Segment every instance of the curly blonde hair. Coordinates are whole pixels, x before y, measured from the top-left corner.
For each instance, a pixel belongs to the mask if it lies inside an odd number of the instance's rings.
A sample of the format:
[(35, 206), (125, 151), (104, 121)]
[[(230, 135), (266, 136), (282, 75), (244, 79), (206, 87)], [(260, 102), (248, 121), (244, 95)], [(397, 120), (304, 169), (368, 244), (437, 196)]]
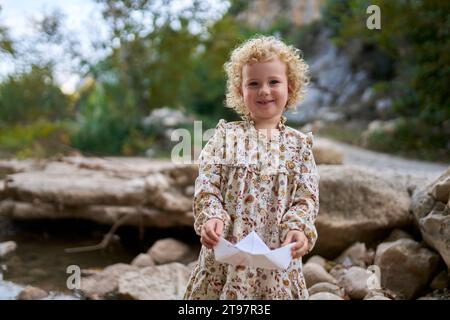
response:
[(242, 70), (244, 65), (259, 62), (265, 62), (277, 58), (286, 64), (288, 84), (292, 90), (289, 95), (285, 109), (285, 111), (290, 109), (295, 110), (298, 103), (303, 100), (306, 92), (306, 87), (309, 83), (308, 66), (301, 56), (301, 51), (294, 47), (286, 44), (280, 40), (272, 36), (267, 36), (258, 35), (246, 41), (235, 48), (231, 54), (230, 59), (223, 65), (227, 75), (227, 86), (225, 106), (233, 109), (244, 119), (249, 117), (249, 113), (244, 103), (244, 100), (240, 92), (240, 88), (242, 84)]

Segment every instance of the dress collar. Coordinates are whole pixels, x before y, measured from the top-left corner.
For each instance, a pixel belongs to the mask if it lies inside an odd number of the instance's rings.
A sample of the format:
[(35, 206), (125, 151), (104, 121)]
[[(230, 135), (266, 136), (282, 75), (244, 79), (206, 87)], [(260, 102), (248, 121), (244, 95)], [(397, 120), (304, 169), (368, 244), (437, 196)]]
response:
[[(280, 131), (284, 131), (285, 127), (285, 123), (287, 120), (287, 118), (283, 115), (282, 115), (278, 124), (277, 127)], [(246, 116), (242, 116), (243, 120), (247, 122), (249, 124), (255, 128), (255, 123), (253, 119), (252, 119), (250, 115), (244, 115)]]

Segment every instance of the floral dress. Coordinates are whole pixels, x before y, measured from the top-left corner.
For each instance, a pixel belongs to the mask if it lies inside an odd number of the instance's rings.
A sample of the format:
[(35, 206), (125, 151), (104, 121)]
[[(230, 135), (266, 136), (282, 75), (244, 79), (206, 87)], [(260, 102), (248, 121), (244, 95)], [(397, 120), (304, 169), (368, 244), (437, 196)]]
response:
[[(317, 239), (317, 233), (314, 223), (319, 210), (319, 176), (312, 153), (313, 137), (311, 132), (305, 134), (284, 125), (285, 117), (282, 117), (276, 134), (272, 138), (255, 128), (253, 120), (229, 122), (220, 119), (213, 136), (200, 153), (199, 162), (199, 174), (195, 182), (195, 191), (193, 205), (195, 219), (194, 230), (199, 236), (203, 225), (209, 218), (221, 218), (224, 222), (223, 237), (233, 243), (237, 243), (254, 230), (270, 249), (280, 248), (290, 230), (303, 230), (309, 242), (309, 251), (311, 251)], [(213, 250), (202, 246), (198, 260), (190, 276), (184, 298), (188, 299), (308, 299), (301, 258), (293, 259), (286, 270), (273, 270), (241, 266), (235, 266), (215, 261)]]

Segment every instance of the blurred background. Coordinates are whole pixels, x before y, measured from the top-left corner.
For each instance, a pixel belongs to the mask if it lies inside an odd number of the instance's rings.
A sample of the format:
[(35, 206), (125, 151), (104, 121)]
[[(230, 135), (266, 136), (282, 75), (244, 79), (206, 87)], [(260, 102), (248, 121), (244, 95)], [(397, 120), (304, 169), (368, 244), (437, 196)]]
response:
[[(319, 121), (317, 128), (321, 134), (371, 149), (429, 160), (448, 161), (450, 156), (450, 105), (448, 95), (449, 72), (448, 3), (437, 1), (223, 1), (218, 0), (200, 1), (68, 1), (63, 4), (48, 0), (34, 1), (1, 1), (0, 17), (0, 141), (2, 157), (48, 157), (72, 148), (83, 152), (105, 155), (145, 155), (163, 157), (168, 155), (170, 144), (161, 143), (165, 133), (165, 123), (157, 120), (158, 126), (152, 125), (152, 119), (167, 118), (167, 126), (185, 123), (187, 129), (192, 129), (192, 119), (204, 120), (204, 127), (213, 127), (220, 118), (235, 120), (237, 116), (223, 106), (225, 78), (222, 66), (231, 51), (238, 43), (257, 33), (276, 35), (302, 50), (311, 68), (311, 85), (305, 102), (300, 105), (297, 114), (288, 115), (291, 123), (303, 124)], [(366, 26), (366, 9), (371, 3), (381, 6), (382, 30), (369, 30)]]
[[(318, 164), (363, 164), (381, 171), (389, 167), (402, 174), (421, 173), (406, 181), (423, 188), (447, 169), (450, 162), (450, 101), (448, 91), (450, 80), (450, 2), (427, 0), (408, 1), (320, 0), (228, 0), (126, 0), (4, 1), (0, 2), (0, 198), (0, 215), (6, 216), (0, 222), (0, 242), (8, 243), (3, 252), (15, 251), (0, 266), (0, 298), (15, 298), (27, 284), (66, 294), (52, 297), (75, 298), (66, 285), (66, 265), (80, 264), (88, 276), (113, 263), (127, 262), (158, 240), (173, 237), (191, 245), (191, 253), (198, 249), (192, 231), (192, 216), (167, 218), (168, 213), (189, 212), (196, 170), (175, 168), (167, 164), (176, 141), (169, 139), (173, 130), (181, 127), (193, 133), (193, 120), (203, 120), (203, 130), (215, 127), (219, 119), (239, 120), (232, 110), (224, 107), (225, 77), (223, 66), (235, 45), (256, 34), (274, 35), (299, 48), (310, 67), (311, 80), (306, 98), (288, 117), (288, 125), (303, 131), (313, 131), (316, 137), (325, 139), (323, 150), (333, 150)], [(355, 237), (334, 249), (324, 245), (319, 253), (328, 259), (332, 259), (357, 240), (370, 245), (397, 227), (407, 229), (416, 241), (422, 241), (422, 229), (405, 218), (382, 227), (383, 231), (368, 239)], [(69, 248), (100, 242), (111, 226), (137, 205), (143, 220), (132, 219), (100, 250), (71, 256), (57, 253)], [(400, 297), (415, 298), (426, 293), (432, 280), (449, 264), (449, 248), (427, 242), (439, 257), (415, 292), (401, 292)], [(378, 5), (381, 10), (381, 30), (369, 30), (366, 25), (368, 5)], [(408, 216), (413, 188), (407, 183), (402, 190), (408, 197), (401, 214)], [(86, 290), (76, 297), (103, 298), (117, 289), (97, 293)], [(146, 179), (145, 196), (136, 196), (140, 179)], [(448, 189), (432, 199), (446, 205)], [(160, 175), (169, 179), (167, 190), (161, 190)], [(157, 253), (149, 254), (154, 262), (135, 262), (150, 265), (159, 259)], [(96, 172), (107, 172), (94, 184)], [(126, 265), (113, 272), (116, 276), (131, 265)], [(175, 259), (190, 262), (181, 244), (184, 257)], [(82, 187), (73, 191), (71, 181)], [(142, 213), (142, 206), (156, 211)], [(444, 287), (448, 286), (448, 274), (444, 280)], [(99, 287), (97, 281), (88, 288)]]

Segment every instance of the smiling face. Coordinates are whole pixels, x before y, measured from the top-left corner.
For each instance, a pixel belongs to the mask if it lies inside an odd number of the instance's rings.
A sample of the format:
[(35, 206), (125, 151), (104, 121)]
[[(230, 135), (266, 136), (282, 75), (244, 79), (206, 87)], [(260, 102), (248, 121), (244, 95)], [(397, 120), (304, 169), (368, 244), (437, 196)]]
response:
[(250, 114), (256, 125), (260, 124), (265, 127), (276, 127), (285, 108), (288, 98), (289, 90), (286, 69), (286, 64), (278, 59), (275, 59), (264, 62), (259, 62), (244, 65), (242, 72), (242, 86), (241, 90), (244, 102)]

